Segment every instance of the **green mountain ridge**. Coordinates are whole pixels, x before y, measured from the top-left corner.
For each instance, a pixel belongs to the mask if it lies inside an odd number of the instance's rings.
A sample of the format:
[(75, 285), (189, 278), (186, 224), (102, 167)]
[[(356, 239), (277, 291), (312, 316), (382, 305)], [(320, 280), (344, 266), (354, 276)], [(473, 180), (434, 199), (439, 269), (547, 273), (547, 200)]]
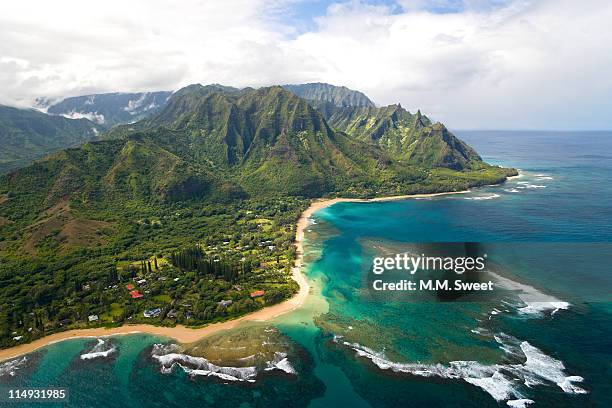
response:
[[(419, 113), (412, 115), (396, 104), (389, 107), (338, 107), (325, 101), (330, 116), (318, 110), (316, 101), (304, 99), (279, 86), (256, 89), (193, 85), (175, 92), (160, 111), (138, 122), (115, 126), (97, 140), (50, 154), (32, 164), (0, 176), (0, 303), (8, 306), (0, 311), (0, 348), (15, 345), (17, 332), (21, 343), (61, 330), (113, 324), (137, 323), (201, 325), (239, 316), (288, 298), (298, 289), (290, 274), (295, 258), (295, 222), (311, 200), (320, 197), (368, 197), (458, 191), (485, 184), (499, 183), (517, 171), (489, 165), (441, 124), (433, 123)], [(132, 299), (125, 287), (128, 283), (141, 289), (143, 299)], [(143, 318), (143, 310), (160, 307), (164, 311), (154, 319)], [(70, 120), (38, 113), (35, 117), (56, 122)], [(264, 290), (264, 296), (252, 299), (251, 291)], [(232, 299), (232, 306), (219, 307), (220, 300)], [(100, 321), (90, 322), (88, 315), (98, 314)]]
[(69, 119), (59, 116), (50, 116), (33, 109), (22, 109), (0, 105), (0, 173), (5, 172), (24, 165), (53, 151), (80, 144), (88, 141), (97, 139), (104, 129), (96, 124), (86, 119)]
[(482, 160), (476, 151), (456, 137), (442, 124), (438, 122), (434, 123), (419, 111), (415, 114), (410, 113), (398, 104), (384, 107), (347, 107), (334, 109), (326, 118), (332, 127), (346, 133), (352, 137), (364, 141), (371, 141), (382, 147), (399, 160), (407, 161), (416, 165), (428, 167), (444, 167), (455, 170), (461, 170), (481, 167)]
[(119, 92), (69, 97), (57, 102), (45, 103), (47, 112), (53, 115), (60, 115), (69, 118), (87, 118), (108, 129), (118, 124), (132, 123), (154, 114), (164, 107), (172, 92), (167, 91), (128, 93)]
[(397, 105), (382, 108), (370, 107), (345, 107), (337, 109), (328, 122), (309, 102), (278, 86), (256, 89), (239, 90), (215, 85), (206, 87), (196, 85), (184, 88), (171, 97), (164, 109), (154, 116), (134, 124), (116, 127), (106, 135), (108, 139), (61, 152), (0, 179), (2, 189), (17, 195), (20, 190), (25, 194), (33, 181), (45, 195), (41, 209), (64, 197), (78, 197), (86, 201), (114, 198), (170, 201), (209, 197), (238, 197), (275, 194), (312, 197), (328, 195), (370, 196), (377, 194), (403, 194), (417, 192), (434, 192), (463, 189), (475, 185), (504, 181), (506, 170), (484, 164), (475, 151), (455, 137), (442, 124), (433, 124), (418, 112), (414, 116)]
[(336, 86), (325, 83), (308, 83), (304, 84), (282, 85), (283, 88), (293, 93), (299, 97), (311, 101), (319, 101), (337, 107), (375, 107), (375, 104), (362, 92), (353, 90), (343, 86)]

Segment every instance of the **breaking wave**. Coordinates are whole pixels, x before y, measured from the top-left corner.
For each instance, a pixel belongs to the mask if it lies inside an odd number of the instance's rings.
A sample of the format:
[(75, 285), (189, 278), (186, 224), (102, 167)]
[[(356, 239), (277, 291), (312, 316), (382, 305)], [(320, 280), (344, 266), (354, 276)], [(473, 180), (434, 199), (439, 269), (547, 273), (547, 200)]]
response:
[(519, 399), (515, 400), (511, 400), (507, 401), (507, 405), (514, 408), (525, 408), (529, 405), (534, 403), (534, 401), (530, 399)]
[[(240, 382), (254, 382), (259, 372), (258, 368), (254, 366), (244, 367), (219, 366), (212, 363), (205, 358), (201, 357), (196, 357), (185, 354), (177, 353), (179, 347), (175, 345), (168, 345), (154, 344), (152, 352), (152, 357), (161, 364), (161, 373), (171, 373), (175, 366), (179, 366), (182, 370), (191, 376), (198, 376), (215, 377), (225, 381)], [(288, 374), (296, 375), (296, 371), (290, 363), (285, 353), (276, 352), (273, 360), (267, 362), (264, 371), (280, 370)]]
[(559, 311), (568, 309), (571, 305), (567, 302), (558, 299), (553, 296), (545, 294), (535, 288), (528, 285), (511, 280), (500, 275), (489, 271), (496, 281), (496, 284), (504, 289), (515, 292), (522, 303), (517, 309), (520, 314), (535, 317), (540, 317), (544, 315), (544, 312), (551, 311), (551, 316)]
[(556, 384), (560, 389), (569, 394), (583, 394), (588, 392), (575, 384), (583, 381), (583, 377), (566, 374), (563, 362), (547, 355), (539, 349), (525, 341), (521, 341), (511, 336), (501, 333), (494, 337), (502, 350), (517, 361), (515, 364), (496, 364), (488, 365), (473, 361), (452, 361), (447, 364), (397, 363), (386, 359), (384, 353), (375, 351), (357, 343), (350, 343), (342, 340), (341, 336), (334, 336), (334, 342), (348, 347), (354, 350), (358, 356), (367, 358), (380, 369), (423, 377), (437, 377), (456, 380), (461, 380), (478, 387), (486, 392), (497, 401), (507, 401), (508, 406), (517, 407), (523, 407), (534, 402), (524, 397), (521, 383), (527, 388), (548, 382)]
[(109, 346), (105, 340), (101, 339), (97, 339), (98, 343), (94, 346), (92, 350), (88, 352), (83, 354), (80, 356), (81, 360), (87, 360), (99, 358), (105, 358), (116, 352), (116, 348), (112, 345)]
[(0, 363), (0, 377), (7, 375), (14, 376), (16, 371), (27, 362), (27, 358), (28, 357), (24, 356), (19, 358), (2, 363)]
[(267, 364), (266, 371), (276, 370), (280, 370), (286, 372), (284, 373), (296, 375), (297, 373), (289, 361), (286, 353), (280, 352), (275, 352), (274, 359), (265, 363)]
[[(545, 188), (548, 186), (544, 185), (541, 185), (533, 184), (527, 181), (523, 181), (515, 183), (521, 185), (516, 188), (525, 188), (529, 189), (540, 188)], [(537, 180), (548, 180), (548, 178), (540, 178)]]
[(471, 197), (463, 197), (467, 200), (474, 200), (478, 201), (483, 200), (489, 200), (494, 199), (500, 197), (500, 195), (498, 194), (492, 194), (490, 195), (479, 196)]

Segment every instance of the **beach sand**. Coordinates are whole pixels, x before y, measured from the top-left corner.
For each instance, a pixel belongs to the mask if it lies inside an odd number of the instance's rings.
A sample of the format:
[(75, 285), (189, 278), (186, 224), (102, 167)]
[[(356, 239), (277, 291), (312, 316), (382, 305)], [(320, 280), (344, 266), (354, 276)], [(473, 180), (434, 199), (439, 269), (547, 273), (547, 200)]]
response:
[(285, 301), (232, 320), (211, 324), (201, 328), (191, 328), (180, 325), (173, 327), (166, 327), (143, 324), (133, 325), (124, 325), (119, 327), (107, 328), (75, 329), (49, 335), (26, 344), (0, 350), (0, 361), (11, 359), (34, 351), (45, 346), (65, 340), (79, 338), (96, 338), (110, 336), (143, 333), (171, 338), (181, 343), (191, 343), (209, 335), (233, 328), (244, 322), (255, 321), (267, 321), (298, 308), (303, 304), (308, 295), (310, 288), (308, 283), (301, 271), (303, 264), (303, 247), (304, 231), (308, 225), (308, 220), (315, 212), (340, 202), (376, 202), (420, 198), (426, 198), (444, 195), (466, 193), (470, 190), (465, 191), (427, 194), (419, 194), (362, 199), (340, 198), (314, 201), (302, 214), (297, 223), (295, 243), (297, 251), (296, 263), (292, 269), (292, 277), (299, 285), (299, 292), (291, 298)]

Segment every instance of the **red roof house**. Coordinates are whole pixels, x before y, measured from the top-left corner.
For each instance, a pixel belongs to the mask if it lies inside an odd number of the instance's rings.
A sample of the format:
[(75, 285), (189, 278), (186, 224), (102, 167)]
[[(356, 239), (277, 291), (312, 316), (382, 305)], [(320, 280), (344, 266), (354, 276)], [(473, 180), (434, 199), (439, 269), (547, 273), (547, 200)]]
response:
[(135, 289), (135, 286), (134, 285), (130, 283), (131, 284), (127, 284), (126, 287), (128, 291), (131, 291)]
[(252, 292), (250, 295), (251, 298), (255, 298), (263, 296), (265, 293), (265, 291), (263, 290), (259, 290)]
[(129, 293), (133, 299), (138, 299), (143, 297), (143, 294), (140, 293), (139, 290), (133, 290), (129, 292)]

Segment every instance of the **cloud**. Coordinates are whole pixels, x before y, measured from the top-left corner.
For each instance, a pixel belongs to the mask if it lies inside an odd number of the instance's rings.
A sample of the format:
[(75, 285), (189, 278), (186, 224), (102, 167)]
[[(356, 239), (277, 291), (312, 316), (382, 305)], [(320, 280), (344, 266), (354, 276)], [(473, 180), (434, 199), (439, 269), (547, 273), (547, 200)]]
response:
[(611, 128), (612, 54), (607, 52), (612, 36), (607, 27), (612, 18), (612, 6), (607, 0), (591, 0), (588, 5), (570, 0), (510, 1), (453, 0), (380, 2), (351, 1), (332, 3), (312, 23), (297, 24), (295, 10), (305, 11), (309, 4), (306, 0), (227, 0), (220, 2), (185, 0), (179, 4), (160, 0), (108, 1), (94, 8), (75, 1), (36, 2), (25, 0), (0, 5), (0, 103), (24, 104), (39, 96), (55, 97), (95, 92), (173, 89), (194, 82), (249, 86), (316, 81), (345, 85), (365, 92), (380, 104), (399, 103), (413, 110), (418, 108), (452, 128)]

